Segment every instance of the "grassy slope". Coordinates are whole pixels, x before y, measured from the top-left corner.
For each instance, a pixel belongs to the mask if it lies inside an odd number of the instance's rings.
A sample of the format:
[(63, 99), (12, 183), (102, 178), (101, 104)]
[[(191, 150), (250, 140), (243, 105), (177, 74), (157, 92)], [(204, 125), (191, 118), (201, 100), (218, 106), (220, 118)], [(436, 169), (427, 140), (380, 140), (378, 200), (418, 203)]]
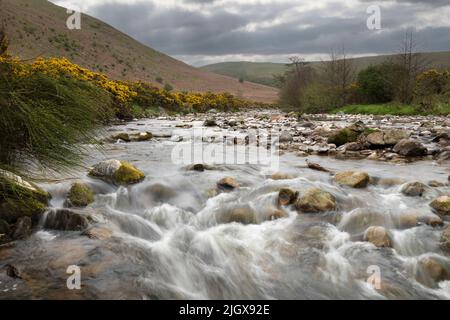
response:
[(252, 83), (241, 84), (235, 79), (207, 72), (190, 66), (146, 46), (108, 25), (96, 19), (86, 15), (82, 15), (82, 30), (68, 30), (66, 26), (66, 20), (68, 16), (65, 9), (57, 6), (45, 0), (3, 0), (3, 6), (0, 10), (0, 15), (4, 18), (8, 35), (11, 41), (10, 50), (23, 59), (32, 59), (40, 55), (49, 56), (64, 56), (76, 63), (95, 71), (101, 71), (115, 79), (140, 80), (154, 82), (159, 77), (179, 90), (207, 92), (228, 92), (249, 99), (266, 102), (273, 102), (277, 96), (276, 89)]
[[(414, 106), (408, 105), (384, 104), (377, 104), (373, 105), (349, 105), (336, 110), (332, 113), (337, 113), (341, 112), (347, 114), (361, 114), (384, 115), (413, 115), (422, 114)], [(450, 106), (436, 106), (431, 112), (432, 114), (439, 115), (450, 115)]]
[[(243, 62), (228, 62), (204, 66), (202, 69), (211, 72), (236, 78), (242, 77), (246, 80), (273, 86), (275, 83), (273, 79), (273, 74), (283, 74), (286, 70), (286, 65), (282, 63), (265, 63)], [(357, 72), (371, 65), (380, 64), (395, 58), (395, 55), (386, 55), (382, 56), (372, 56), (352, 59)], [(450, 68), (450, 52), (437, 52), (433, 53), (424, 53), (426, 59), (429, 63), (429, 67), (442, 68)], [(311, 62), (312, 65), (317, 68), (320, 66), (320, 62)]]

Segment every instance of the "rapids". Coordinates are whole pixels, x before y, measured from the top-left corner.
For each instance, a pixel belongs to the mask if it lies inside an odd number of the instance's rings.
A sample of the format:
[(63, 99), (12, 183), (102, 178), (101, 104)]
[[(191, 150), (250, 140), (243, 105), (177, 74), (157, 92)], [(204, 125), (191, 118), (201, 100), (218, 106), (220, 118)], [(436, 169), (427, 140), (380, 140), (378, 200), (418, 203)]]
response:
[[(423, 225), (400, 229), (396, 223), (402, 215), (413, 213), (434, 215), (428, 205), (433, 198), (450, 192), (450, 186), (432, 188), (421, 198), (406, 197), (400, 192), (401, 184), (371, 185), (366, 189), (350, 189), (334, 185), (328, 173), (310, 170), (304, 166), (305, 159), (289, 153), (280, 156), (279, 171), (294, 177), (287, 180), (271, 180), (271, 168), (253, 164), (235, 165), (215, 165), (213, 169), (202, 172), (186, 170), (185, 165), (172, 162), (172, 151), (180, 139), (169, 139), (169, 135), (183, 137), (184, 142), (202, 137), (191, 137), (191, 129), (174, 127), (183, 120), (152, 119), (139, 121), (112, 127), (108, 133), (128, 131), (151, 131), (157, 138), (149, 142), (105, 143), (103, 152), (92, 151), (86, 165), (90, 166), (105, 159), (128, 160), (147, 175), (145, 181), (134, 186), (117, 188), (105, 182), (89, 178), (85, 169), (77, 172), (77, 179), (62, 177), (56, 182), (40, 183), (52, 196), (51, 205), (56, 208), (63, 207), (66, 194), (73, 182), (80, 179), (92, 186), (96, 193), (96, 202), (84, 210), (93, 214), (101, 226), (113, 231), (112, 237), (105, 240), (94, 240), (74, 232), (46, 230), (41, 226), (30, 238), (0, 251), (0, 266), (12, 265), (20, 271), (20, 279), (0, 274), (0, 299), (30, 298), (42, 299), (380, 299), (450, 299), (450, 281), (433, 282), (421, 276), (418, 264), (421, 259), (431, 257), (441, 260), (449, 272), (450, 257), (438, 247), (441, 229)], [(310, 156), (309, 160), (335, 171), (362, 170), (377, 178), (427, 182), (433, 180), (447, 182), (448, 166), (429, 161), (401, 165), (367, 160), (338, 160), (331, 157)], [(276, 220), (266, 219), (267, 209), (276, 206), (278, 191), (283, 186), (303, 191), (310, 186), (319, 187), (335, 196), (339, 208), (334, 214), (299, 214), (291, 208), (284, 208), (287, 217)], [(383, 225), (392, 230), (394, 248), (378, 248), (361, 240), (366, 224), (371, 219), (383, 219)], [(224, 211), (243, 206), (249, 207), (257, 213), (257, 224), (224, 223), (220, 220)], [(235, 177), (243, 186), (237, 190), (229, 193), (209, 194), (217, 181), (226, 176)], [(67, 290), (67, 268), (70, 264), (81, 267), (81, 290)], [(372, 287), (367, 281), (376, 270), (380, 276), (379, 288)], [(211, 139), (209, 143), (224, 144), (219, 134), (218, 139)], [(215, 129), (208, 129), (207, 136), (216, 135)], [(201, 121), (193, 124), (201, 127)]]

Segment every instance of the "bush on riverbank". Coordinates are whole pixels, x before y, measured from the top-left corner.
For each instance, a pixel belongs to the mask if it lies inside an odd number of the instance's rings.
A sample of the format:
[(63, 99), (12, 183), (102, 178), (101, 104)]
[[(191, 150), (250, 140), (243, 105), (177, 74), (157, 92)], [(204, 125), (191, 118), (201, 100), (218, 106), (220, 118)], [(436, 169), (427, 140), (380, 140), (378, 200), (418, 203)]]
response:
[(358, 105), (349, 105), (333, 110), (332, 113), (337, 113), (354, 114), (377, 115), (397, 115), (401, 116), (416, 115), (426, 115), (430, 114), (437, 115), (450, 115), (450, 105), (435, 105), (431, 110), (425, 111), (421, 110), (420, 107), (415, 106), (411, 105), (402, 105), (389, 103), (387, 104), (380, 104)]

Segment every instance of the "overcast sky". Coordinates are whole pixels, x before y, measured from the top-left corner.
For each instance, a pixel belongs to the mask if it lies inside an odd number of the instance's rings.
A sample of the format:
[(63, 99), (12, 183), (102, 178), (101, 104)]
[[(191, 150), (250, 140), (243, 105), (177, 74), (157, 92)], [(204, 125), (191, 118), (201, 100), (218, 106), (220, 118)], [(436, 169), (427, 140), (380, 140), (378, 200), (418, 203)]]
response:
[[(383, 0), (379, 1), (359, 0), (186, 0), (50, 0), (57, 4), (77, 8), (110, 24), (140, 41), (156, 49), (196, 66), (223, 61), (261, 61), (284, 62), (292, 55), (301, 55), (311, 60), (324, 57), (333, 48), (345, 46), (349, 53), (356, 56), (371, 54), (393, 53), (398, 49), (399, 43), (407, 28), (415, 28), (418, 42), (422, 51), (439, 51), (450, 50), (450, 0)], [(381, 30), (368, 30), (367, 25), (368, 14), (366, 8), (375, 4), (381, 8)]]

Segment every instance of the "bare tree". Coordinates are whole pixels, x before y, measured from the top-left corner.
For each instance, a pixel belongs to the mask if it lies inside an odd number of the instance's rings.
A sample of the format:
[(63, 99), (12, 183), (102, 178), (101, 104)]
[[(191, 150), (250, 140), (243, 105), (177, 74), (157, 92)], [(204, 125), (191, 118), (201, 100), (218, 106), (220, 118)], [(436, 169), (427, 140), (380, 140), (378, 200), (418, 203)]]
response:
[(396, 56), (396, 63), (399, 67), (398, 82), (399, 87), (398, 94), (399, 100), (404, 103), (411, 103), (413, 99), (415, 82), (417, 76), (425, 70), (429, 64), (424, 55), (418, 52), (418, 45), (412, 30), (406, 30), (404, 38), (401, 43), (400, 53)]
[(344, 106), (347, 102), (348, 90), (355, 78), (355, 70), (353, 62), (348, 56), (345, 46), (343, 45), (340, 52), (338, 53), (333, 49), (330, 54), (328, 61), (322, 61), (322, 80), (326, 86), (336, 92), (337, 106)]

